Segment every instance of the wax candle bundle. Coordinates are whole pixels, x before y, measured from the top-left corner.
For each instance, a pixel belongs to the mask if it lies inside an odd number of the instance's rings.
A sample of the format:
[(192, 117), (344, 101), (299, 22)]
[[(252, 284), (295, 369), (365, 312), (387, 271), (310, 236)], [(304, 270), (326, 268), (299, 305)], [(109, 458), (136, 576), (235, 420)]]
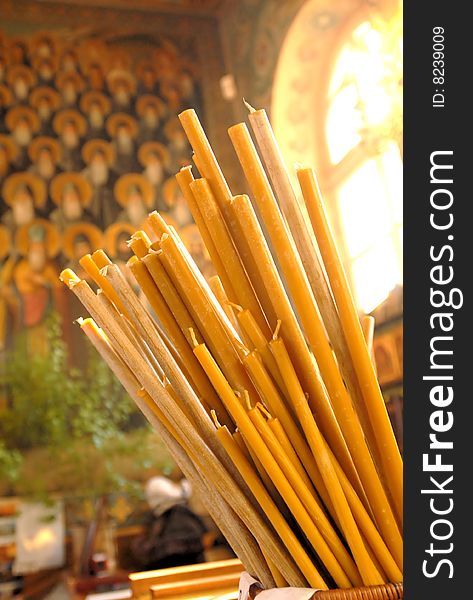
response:
[(402, 581), (402, 462), (378, 384), (367, 341), (372, 337), (372, 324), (368, 318), (361, 325), (327, 220), (314, 172), (303, 167), (296, 172), (304, 200), (300, 201), (292, 185), (265, 112), (250, 110), (249, 118), (260, 152), (261, 158), (244, 123), (230, 127), (229, 134), (252, 193), (252, 199), (231, 192), (194, 110), (185, 110), (179, 117), (191, 144), (200, 177), (194, 178), (191, 166), (182, 168), (176, 176), (217, 273), (206, 281), (174, 229), (155, 211), (147, 219), (155, 240), (138, 230), (129, 242), (134, 254), (127, 265), (141, 293), (142, 301), (122, 272), (101, 250), (80, 259), (81, 266), (98, 287), (97, 292), (68, 268), (60, 275), (92, 316), (79, 322), (83, 330), (169, 448), (178, 465), (200, 493), (210, 513), (249, 572), (268, 587), (346, 588)]

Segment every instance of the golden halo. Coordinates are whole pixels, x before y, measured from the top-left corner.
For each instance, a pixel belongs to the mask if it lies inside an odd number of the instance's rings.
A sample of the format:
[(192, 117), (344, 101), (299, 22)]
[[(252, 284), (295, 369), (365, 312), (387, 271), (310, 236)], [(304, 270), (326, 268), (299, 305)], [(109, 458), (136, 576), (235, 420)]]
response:
[(0, 134), (0, 147), (3, 147), (5, 149), (9, 162), (13, 161), (18, 153), (18, 149), (13, 139), (9, 136), (4, 134)]
[(116, 133), (119, 126), (123, 125), (123, 124), (128, 126), (131, 132), (133, 139), (138, 133), (138, 125), (135, 119), (126, 113), (120, 112), (111, 115), (107, 120), (106, 124), (106, 128), (108, 133), (112, 138), (116, 137)]
[(21, 226), (17, 231), (15, 235), (15, 247), (21, 255), (25, 256), (27, 254), (29, 246), (29, 236), (30, 228), (36, 226), (40, 226), (44, 228), (46, 232), (46, 245), (48, 257), (52, 258), (58, 254), (61, 244), (61, 237), (57, 229), (49, 220), (37, 218), (33, 220), (30, 224)]
[(8, 87), (3, 84), (0, 84), (0, 97), (2, 104), (2, 106), (7, 107), (11, 105), (13, 101), (13, 96), (11, 91)]
[(169, 166), (170, 156), (169, 152), (163, 144), (156, 142), (150, 141), (152, 142), (146, 142), (141, 145), (138, 151), (138, 160), (142, 166), (146, 166), (148, 162), (149, 155), (153, 153), (158, 155), (161, 161), (165, 166)]
[(132, 74), (128, 70), (115, 69), (108, 73), (106, 78), (109, 91), (114, 94), (118, 86), (124, 83), (132, 95), (136, 92), (136, 81)]
[(72, 81), (77, 92), (81, 92), (85, 87), (85, 83), (82, 77), (75, 71), (70, 72), (63, 72), (58, 74), (55, 80), (56, 86), (60, 90), (70, 81)]
[(61, 155), (61, 148), (59, 143), (56, 138), (51, 137), (47, 136), (40, 136), (33, 139), (28, 148), (28, 154), (32, 162), (35, 163), (37, 159), (39, 153), (42, 149), (47, 148), (50, 152), (52, 156), (54, 163), (58, 163)]
[(50, 191), (51, 197), (54, 203), (59, 206), (62, 198), (65, 186), (72, 183), (78, 190), (81, 204), (85, 207), (89, 205), (92, 198), (93, 190), (89, 182), (78, 172), (63, 172), (52, 179), (50, 186)]
[(17, 172), (7, 177), (3, 184), (2, 192), (5, 201), (10, 207), (12, 205), (15, 192), (19, 185), (27, 185), (32, 192), (35, 207), (39, 208), (43, 208), (45, 204), (47, 196), (46, 191), (46, 186), (43, 180), (39, 177), (30, 172)]
[(0, 224), (0, 260), (1, 260), (10, 253), (11, 247), (11, 234), (9, 230), (6, 226)]
[(140, 190), (145, 204), (148, 208), (152, 208), (153, 204), (153, 190), (151, 185), (143, 175), (135, 173), (130, 173), (121, 176), (114, 185), (114, 192), (116, 199), (121, 206), (125, 207), (128, 201), (128, 190), (130, 186), (137, 186)]
[(21, 64), (13, 65), (8, 69), (7, 77), (7, 81), (10, 87), (19, 76), (26, 80), (27, 83), (30, 88), (36, 84), (37, 78), (35, 73), (32, 69), (25, 65)]
[(105, 156), (106, 160), (109, 165), (113, 164), (115, 158), (115, 154), (112, 145), (108, 142), (102, 139), (91, 139), (85, 143), (82, 147), (82, 158), (87, 165), (91, 161), (93, 154), (97, 151), (101, 151)]
[(105, 239), (105, 247), (108, 254), (114, 259), (117, 255), (117, 242), (118, 238), (122, 233), (126, 233), (129, 238), (135, 233), (136, 227), (128, 223), (114, 223), (108, 227), (105, 231), (104, 235)]
[(87, 131), (87, 124), (85, 118), (77, 111), (73, 109), (64, 109), (56, 114), (53, 120), (53, 127), (55, 132), (60, 135), (67, 121), (73, 121), (75, 124), (81, 138)]
[(84, 222), (80, 222), (66, 228), (63, 235), (63, 246), (62, 250), (64, 255), (71, 261), (74, 257), (74, 242), (79, 235), (84, 235), (89, 241), (91, 248), (91, 253), (103, 246), (103, 235), (100, 229), (96, 226), (90, 223)]
[(54, 111), (58, 110), (60, 108), (62, 101), (60, 96), (58, 92), (52, 88), (48, 86), (41, 86), (33, 89), (29, 97), (29, 103), (33, 108), (37, 108), (40, 102), (43, 98), (47, 98), (49, 101)]
[(147, 106), (152, 105), (156, 110), (159, 116), (162, 117), (166, 112), (167, 108), (164, 102), (159, 98), (153, 95), (149, 94), (144, 94), (138, 98), (135, 107), (136, 111), (139, 116), (143, 116), (145, 110)]
[(80, 107), (82, 111), (87, 114), (89, 110), (92, 103), (96, 103), (100, 105), (103, 115), (108, 115), (111, 110), (111, 103), (109, 99), (103, 93), (93, 90), (92, 90), (85, 93), (81, 98), (80, 103)]
[(32, 108), (25, 106), (18, 105), (13, 107), (9, 109), (6, 115), (5, 120), (6, 126), (11, 132), (15, 127), (20, 119), (25, 118), (29, 123), (30, 127), (33, 132), (37, 132), (40, 126), (40, 122), (39, 118), (37, 114)]

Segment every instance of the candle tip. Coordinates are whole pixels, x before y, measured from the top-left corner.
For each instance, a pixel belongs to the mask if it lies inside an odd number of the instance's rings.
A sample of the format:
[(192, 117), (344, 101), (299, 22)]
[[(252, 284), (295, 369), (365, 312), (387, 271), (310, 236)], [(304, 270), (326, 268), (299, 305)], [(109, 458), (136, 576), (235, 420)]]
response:
[(257, 111), (256, 110), (252, 105), (251, 105), (247, 102), (245, 98), (243, 98), (243, 102), (246, 107), (250, 113), (251, 114)]
[(190, 336), (194, 347), (197, 347), (199, 344), (193, 328), (191, 326), (189, 329)]
[(245, 390), (243, 390), (243, 395), (247, 410), (251, 410), (252, 408), (250, 397), (248, 392), (245, 388)]
[(60, 281), (61, 281), (66, 284), (69, 288), (71, 288), (76, 284), (80, 282), (80, 279), (72, 269), (66, 268), (60, 273), (59, 277)]
[(213, 408), (211, 411), (211, 416), (213, 421), (216, 428), (219, 429), (221, 428), (221, 425), (218, 419), (216, 412)]
[(238, 312), (242, 312), (243, 310), (242, 306), (239, 305), (233, 302), (229, 301), (226, 303), (233, 308)]
[(277, 324), (273, 334), (273, 340), (277, 340), (280, 330), (282, 323), (282, 322), (279, 318), (277, 321)]
[(271, 419), (272, 419), (272, 415), (264, 405), (262, 402), (257, 402), (256, 406), (263, 414), (268, 420)]

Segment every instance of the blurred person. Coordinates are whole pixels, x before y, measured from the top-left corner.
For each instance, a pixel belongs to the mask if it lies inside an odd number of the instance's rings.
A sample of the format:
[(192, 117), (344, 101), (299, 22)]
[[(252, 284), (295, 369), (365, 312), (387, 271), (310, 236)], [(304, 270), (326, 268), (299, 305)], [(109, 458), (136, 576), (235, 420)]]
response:
[(56, 61), (55, 57), (42, 58), (44, 57), (36, 57), (33, 62), (33, 66), (37, 74), (38, 80), (38, 85), (47, 86), (55, 89), (55, 85)]
[(139, 63), (136, 68), (138, 80), (138, 91), (139, 95), (155, 94), (159, 91), (158, 76), (155, 68), (152, 62), (146, 60)]
[(174, 177), (169, 177), (164, 183), (162, 189), (162, 195), (169, 214), (177, 224), (179, 229), (191, 223), (192, 223), (192, 216), (188, 207), (187, 202), (181, 190), (179, 185)]
[(81, 97), (80, 106), (82, 113), (86, 116), (88, 123), (87, 139), (102, 138), (106, 138), (108, 137), (105, 125), (105, 121), (111, 110), (111, 101), (103, 93), (96, 91), (88, 91)]
[(70, 47), (66, 47), (62, 52), (59, 58), (59, 71), (67, 73), (75, 72), (79, 72), (79, 61), (77, 53), (74, 48)]
[(54, 134), (52, 123), (53, 116), (61, 106), (62, 102), (61, 96), (59, 94), (55, 89), (47, 86), (40, 86), (32, 90), (29, 99), (29, 103), (32, 108), (35, 109), (40, 120), (40, 128), (38, 132), (41, 135), (46, 135), (50, 136)]
[(81, 154), (81, 140), (85, 135), (87, 128), (87, 124), (85, 119), (78, 111), (71, 109), (63, 109), (56, 114), (53, 120), (53, 127), (60, 140), (61, 146), (61, 159), (60, 166), (65, 171), (79, 171), (83, 166)]
[(58, 89), (61, 95), (64, 107), (77, 109), (79, 105), (79, 98), (81, 93), (85, 87), (84, 79), (75, 71), (68, 71), (66, 72), (59, 73), (55, 80), (57, 89)]
[(183, 164), (187, 164), (189, 157), (191, 153), (189, 144), (186, 135), (180, 122), (177, 117), (173, 117), (168, 120), (164, 126), (165, 143), (170, 153), (171, 159), (171, 166), (173, 171), (177, 171)]
[(138, 126), (136, 120), (128, 114), (122, 112), (113, 114), (107, 119), (106, 125), (107, 131), (112, 140), (112, 145), (115, 155), (114, 170), (120, 175), (127, 173), (138, 171), (138, 165), (136, 159), (135, 142), (138, 132)]
[(115, 221), (120, 209), (113, 192), (117, 176), (112, 167), (114, 163), (114, 151), (111, 143), (100, 139), (95, 139), (87, 141), (82, 148), (82, 156), (86, 167), (83, 169), (82, 174), (92, 187), (92, 198), (88, 209), (93, 218), (94, 222), (104, 229)]
[(46, 187), (44, 182), (40, 178), (29, 172), (18, 172), (12, 174), (5, 179), (2, 188), (2, 195), (6, 204), (10, 207), (8, 211), (3, 214), (2, 221), (13, 233), (17, 228), (31, 224), (34, 220), (38, 210), (42, 210), (46, 202)]
[(60, 309), (65, 298), (63, 287), (58, 279), (59, 275), (59, 270), (54, 260), (60, 250), (60, 236), (54, 227), (49, 221), (42, 219), (36, 219), (31, 224), (20, 227), (15, 236), (15, 246), (22, 257), (14, 268), (13, 279), (20, 298), (20, 322), (26, 333), (26, 345), (29, 352), (45, 354), (47, 347), (48, 338), (46, 317), (54, 309)]
[(25, 103), (27, 102), (30, 90), (34, 87), (37, 81), (36, 75), (32, 69), (27, 66), (22, 64), (18, 64), (10, 67), (7, 76), (7, 81), (9, 86), (12, 91), (16, 101), (16, 103)]
[(192, 490), (188, 481), (184, 479), (177, 483), (173, 482), (165, 477), (160, 476), (151, 478), (145, 485), (145, 496), (151, 512), (148, 518), (147, 529), (146, 533), (136, 538), (132, 545), (132, 550), (141, 567), (145, 569), (159, 569), (204, 562), (204, 536), (207, 530), (201, 518), (188, 507), (188, 503)]
[(146, 142), (139, 147), (138, 156), (139, 161), (144, 168), (142, 174), (152, 186), (153, 190), (153, 205), (156, 210), (166, 210), (167, 206), (163, 198), (162, 191), (162, 183), (165, 175), (169, 168), (169, 154), (165, 146), (157, 142)]
[(161, 127), (162, 120), (166, 113), (166, 107), (162, 100), (155, 96), (149, 95), (143, 95), (136, 101), (136, 112), (139, 118), (139, 125), (140, 129), (138, 137), (138, 143), (150, 141), (157, 141), (162, 138)]
[(51, 183), (50, 190), (51, 197), (56, 207), (51, 213), (50, 218), (60, 232), (64, 232), (66, 228), (80, 221), (91, 221), (91, 216), (87, 213), (87, 208), (90, 204), (92, 197), (92, 188), (89, 183), (80, 173), (70, 172), (65, 172), (55, 177)]
[(116, 219), (121, 222), (127, 222), (132, 224), (136, 228), (140, 227), (143, 222), (146, 218), (153, 205), (153, 191), (151, 186), (147, 180), (141, 175), (137, 173), (130, 173), (121, 176), (115, 184), (114, 191), (116, 199), (123, 208)]
[(28, 154), (28, 147), (34, 136), (39, 130), (40, 126), (39, 118), (35, 111), (29, 107), (25, 106), (14, 106), (8, 110), (5, 120), (7, 128), (10, 132), (11, 136), (18, 148), (17, 154), (13, 163), (14, 168), (19, 171), (23, 171), (29, 166), (30, 162)]
[(107, 76), (107, 86), (112, 98), (113, 110), (115, 112), (122, 112), (131, 113), (133, 110), (133, 103), (132, 101), (136, 92), (136, 81), (132, 74), (127, 71), (116, 70), (111, 72)]

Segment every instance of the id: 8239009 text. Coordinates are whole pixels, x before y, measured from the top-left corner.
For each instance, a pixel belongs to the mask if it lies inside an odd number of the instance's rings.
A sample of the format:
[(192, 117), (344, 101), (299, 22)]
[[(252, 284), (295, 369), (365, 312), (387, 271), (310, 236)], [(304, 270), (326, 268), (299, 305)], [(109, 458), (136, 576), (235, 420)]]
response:
[(435, 26), (432, 30), (432, 79), (433, 87), (432, 106), (435, 108), (443, 108), (445, 105), (445, 43), (444, 28), (440, 26)]

